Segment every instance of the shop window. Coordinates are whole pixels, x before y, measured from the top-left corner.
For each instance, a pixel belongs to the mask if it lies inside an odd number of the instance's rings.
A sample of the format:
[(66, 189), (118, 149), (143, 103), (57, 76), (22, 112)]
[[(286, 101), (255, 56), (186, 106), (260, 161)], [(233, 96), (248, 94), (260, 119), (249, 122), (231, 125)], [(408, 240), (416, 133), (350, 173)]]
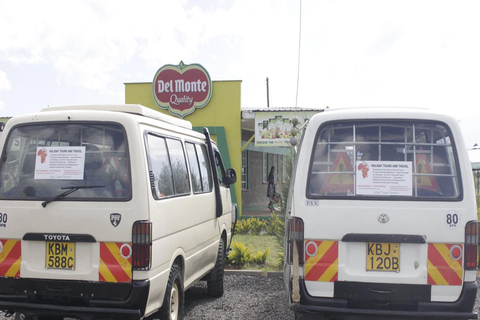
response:
[(281, 163), (281, 156), (277, 154), (270, 154), (269, 157), (271, 159), (269, 167), (269, 171), (271, 167), (271, 166), (275, 166), (276, 170), (275, 171), (275, 180), (277, 183), (281, 181), (282, 174)]
[(280, 167), (281, 173), (281, 181), (284, 185), (286, 183), (286, 179), (287, 175), (286, 170), (287, 164), (286, 166), (286, 161), (288, 161), (288, 157), (284, 155), (282, 155), (281, 158), (281, 163)]
[(264, 183), (268, 183), (268, 176), (269, 172), (268, 163), (268, 154), (264, 152), (262, 154), (262, 182)]
[(262, 177), (263, 183), (268, 183), (268, 177), (270, 170), (272, 166), (275, 166), (276, 170), (275, 171), (275, 181), (278, 182), (283, 182), (284, 176), (285, 176), (283, 172), (283, 155), (274, 154), (262, 153), (263, 158), (262, 165)]

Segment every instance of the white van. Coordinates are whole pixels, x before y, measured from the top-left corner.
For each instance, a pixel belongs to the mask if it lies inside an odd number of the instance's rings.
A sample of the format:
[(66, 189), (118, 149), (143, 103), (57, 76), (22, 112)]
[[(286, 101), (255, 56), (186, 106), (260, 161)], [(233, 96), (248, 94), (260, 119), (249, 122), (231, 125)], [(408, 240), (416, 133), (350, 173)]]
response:
[(458, 123), (450, 117), (425, 110), (393, 108), (358, 108), (350, 109), (327, 110), (314, 116), (306, 126), (299, 146), (287, 205), (284, 279), (288, 290), (290, 306), (295, 311), (296, 319), (328, 319), (332, 316), (368, 319), (386, 318), (391, 319), (477, 319), (477, 314), (473, 311), (477, 292), (476, 273), (478, 266), (478, 228), (472, 169)]
[(3, 147), (0, 160), (0, 307), (7, 314), (17, 313), (15, 318), (50, 317), (141, 319), (151, 315), (161, 319), (183, 319), (184, 290), (198, 280), (206, 280), (209, 296), (223, 295), (223, 261), (232, 236), (232, 223), (236, 216), (236, 205), (232, 204), (229, 187), (236, 179), (235, 170), (225, 169), (219, 152), (205, 128), (203, 134), (193, 131), (190, 122), (171, 117), (139, 105), (47, 107), (38, 113), (14, 117), (8, 121), (0, 141)]

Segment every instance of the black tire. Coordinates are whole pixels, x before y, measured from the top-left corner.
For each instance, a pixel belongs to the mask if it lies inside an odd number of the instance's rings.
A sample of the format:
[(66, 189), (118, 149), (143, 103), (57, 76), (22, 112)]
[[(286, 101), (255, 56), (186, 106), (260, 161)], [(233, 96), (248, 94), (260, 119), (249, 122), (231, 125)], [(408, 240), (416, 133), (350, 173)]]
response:
[(214, 269), (211, 271), (209, 279), (207, 281), (207, 292), (210, 297), (219, 297), (223, 296), (224, 290), (224, 255), (225, 251), (224, 246), (224, 241), (221, 237), (219, 244), (217, 257)]
[(185, 295), (184, 290), (182, 274), (181, 269), (177, 264), (173, 264), (169, 277), (162, 306), (158, 313), (160, 320), (183, 320), (184, 300)]

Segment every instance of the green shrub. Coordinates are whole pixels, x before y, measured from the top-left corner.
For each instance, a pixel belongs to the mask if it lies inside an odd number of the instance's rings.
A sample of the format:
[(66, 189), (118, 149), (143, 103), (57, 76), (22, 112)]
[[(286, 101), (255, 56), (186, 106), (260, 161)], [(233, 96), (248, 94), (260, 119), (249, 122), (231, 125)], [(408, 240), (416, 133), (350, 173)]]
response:
[(244, 244), (234, 241), (232, 244), (232, 250), (229, 255), (228, 259), (228, 263), (238, 266), (242, 266), (248, 264), (262, 265), (266, 263), (271, 249), (269, 249), (258, 251), (253, 255), (250, 248)]
[(240, 234), (244, 235), (249, 233), (250, 229), (250, 224), (248, 220), (238, 220), (235, 227), (235, 234)]
[[(251, 217), (247, 219), (238, 220), (236, 225), (235, 234), (239, 235), (243, 235), (247, 237), (254, 236), (259, 236), (261, 237), (267, 235), (275, 237), (275, 241), (281, 249), (279, 254), (276, 245), (274, 250), (276, 258), (278, 254), (279, 267), (283, 266), (283, 242), (285, 230), (285, 223), (276, 214), (272, 213), (270, 219), (261, 220), (257, 218)], [(231, 246), (232, 250), (229, 254), (227, 264), (238, 267), (249, 267), (248, 264), (253, 265), (263, 265), (268, 264), (267, 261), (271, 252), (270, 248), (253, 253), (251, 249), (251, 244), (248, 246), (239, 242), (233, 241)], [(269, 266), (272, 265), (270, 261)]]
[(265, 249), (267, 250), (259, 251), (252, 257), (250, 263), (260, 265), (266, 264), (265, 263), (270, 253), (270, 249)]
[(246, 234), (259, 235), (265, 230), (267, 226), (266, 222), (259, 219), (257, 218), (251, 217), (248, 219), (239, 220), (237, 223), (235, 231), (236, 234)]
[(247, 220), (251, 220), (251, 226), (250, 233), (254, 235), (259, 235), (264, 231), (266, 227), (266, 222), (263, 220), (259, 220), (261, 219), (251, 217)]
[(239, 265), (237, 266), (243, 265), (251, 261), (252, 257), (251, 251), (250, 250), (245, 244), (236, 242), (234, 241), (231, 246), (232, 250), (229, 255), (229, 262), (234, 265)]
[(277, 257), (278, 256), (279, 265), (282, 266), (284, 261), (284, 255), (283, 251), (284, 243), (285, 228), (285, 224), (277, 215), (273, 214), (272, 214), (270, 219), (267, 225), (266, 231), (268, 235), (274, 236), (278, 245), (283, 249), (278, 253)]
[(266, 228), (266, 233), (269, 235), (276, 236), (274, 237), (280, 238), (279, 237), (283, 239), (285, 230), (285, 225), (284, 223), (276, 214), (272, 213), (270, 219), (267, 223)]

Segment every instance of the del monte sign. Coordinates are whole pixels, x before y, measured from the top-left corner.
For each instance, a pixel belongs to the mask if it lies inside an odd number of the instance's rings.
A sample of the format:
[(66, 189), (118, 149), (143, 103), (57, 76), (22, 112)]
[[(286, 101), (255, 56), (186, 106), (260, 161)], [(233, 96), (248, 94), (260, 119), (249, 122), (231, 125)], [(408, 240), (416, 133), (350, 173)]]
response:
[(200, 64), (195, 64), (185, 65), (182, 60), (178, 65), (166, 65), (162, 67), (157, 71), (153, 80), (152, 87), (154, 101), (160, 108), (169, 110), (169, 112), (182, 118), (194, 112), (196, 108), (201, 108), (207, 105), (212, 95), (212, 85), (210, 77), (207, 71)]

